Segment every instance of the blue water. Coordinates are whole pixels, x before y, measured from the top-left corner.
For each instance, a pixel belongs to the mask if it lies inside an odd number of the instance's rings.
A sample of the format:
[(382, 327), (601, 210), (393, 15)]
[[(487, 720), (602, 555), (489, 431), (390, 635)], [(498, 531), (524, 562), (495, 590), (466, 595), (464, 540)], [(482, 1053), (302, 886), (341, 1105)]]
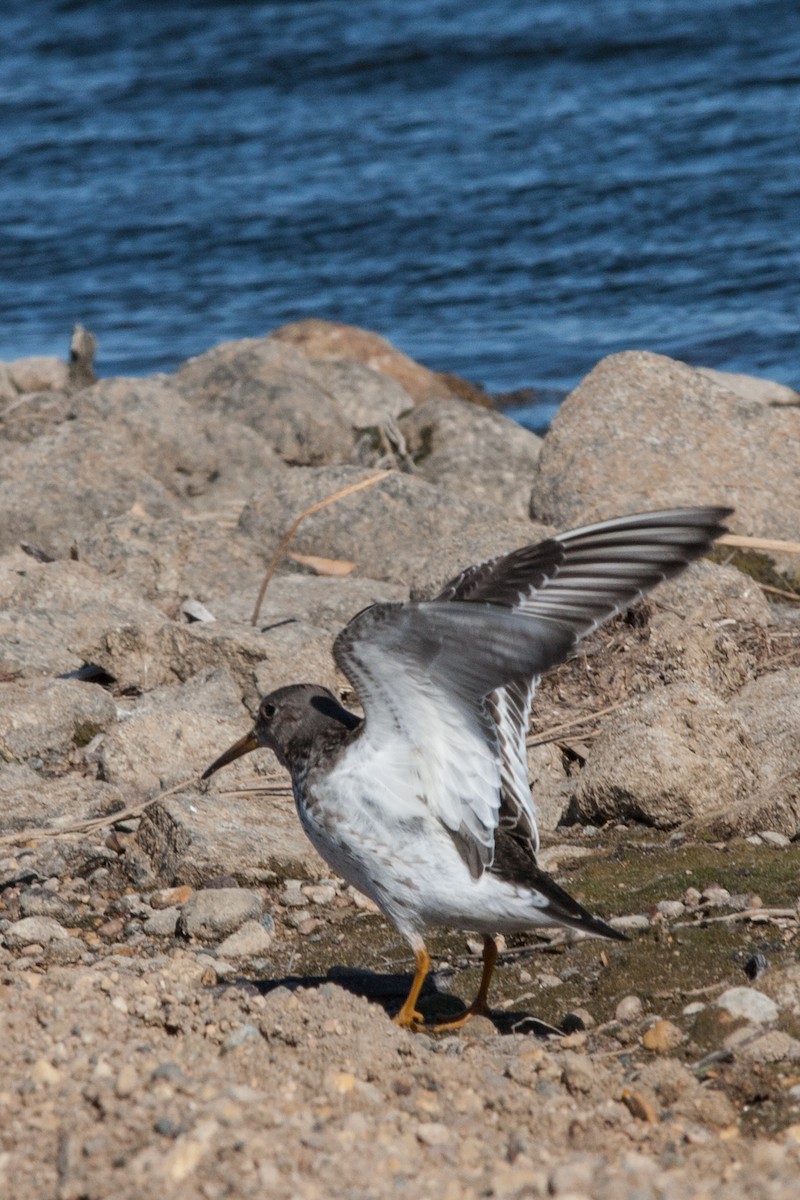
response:
[(0, 357), (65, 352), (72, 323), (80, 320), (98, 334), (101, 374), (163, 370), (221, 340), (259, 334), (287, 321), (315, 314), (376, 329), (414, 357), (501, 390), (535, 387), (545, 404), (569, 389), (604, 353), (643, 346), (695, 362), (800, 384), (800, 4), (795, 0), (522, 0), (283, 0), (273, 3), (4, 0), (0, 15)]

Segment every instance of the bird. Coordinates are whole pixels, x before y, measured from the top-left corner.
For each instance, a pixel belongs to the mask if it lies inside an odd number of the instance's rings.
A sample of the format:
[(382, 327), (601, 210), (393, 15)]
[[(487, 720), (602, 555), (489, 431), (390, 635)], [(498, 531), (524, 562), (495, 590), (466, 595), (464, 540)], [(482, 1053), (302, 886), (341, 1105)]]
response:
[(355, 615), (334, 640), (333, 658), (358, 695), (364, 718), (348, 710), (328, 688), (308, 682), (281, 687), (262, 697), (254, 727), (205, 769), (202, 780), (257, 747), (269, 748), (289, 771), (301, 826), (323, 859), (348, 883), (371, 899), (409, 944), (416, 962), (412, 985), (394, 1021), (415, 1032), (425, 1025), (416, 1005), (430, 966), (424, 935), (433, 926), (473, 931), (483, 935), (482, 976), (476, 998), (457, 1018), (433, 1027), (457, 1029), (476, 1014), (489, 1014), (488, 993), (497, 957), (496, 936), (555, 925), (614, 940), (625, 936), (577, 902), (538, 865), (539, 835), (526, 764), (526, 737), (534, 692), (542, 675), (569, 657), (583, 637), (711, 549), (732, 509), (708, 506), (675, 508), (614, 518), (568, 531), (465, 568), (429, 600), (375, 603)]

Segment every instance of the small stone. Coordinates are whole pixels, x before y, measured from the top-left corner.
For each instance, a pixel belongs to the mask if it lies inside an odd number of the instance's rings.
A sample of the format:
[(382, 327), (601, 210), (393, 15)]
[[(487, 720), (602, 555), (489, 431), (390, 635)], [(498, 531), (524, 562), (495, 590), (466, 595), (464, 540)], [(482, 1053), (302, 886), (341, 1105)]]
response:
[(144, 923), (143, 930), (148, 935), (162, 937), (175, 937), (177, 924), (181, 911), (176, 907), (167, 907), (156, 910)]
[(755, 989), (746, 987), (735, 987), (727, 990), (716, 999), (716, 1005), (729, 1013), (732, 1017), (745, 1019), (755, 1024), (766, 1024), (778, 1019), (778, 1007), (772, 999)]
[(539, 973), (536, 978), (539, 986), (546, 989), (550, 989), (562, 986), (562, 981), (557, 975), (549, 973)]
[(615, 1019), (622, 1023), (627, 1023), (635, 1021), (641, 1018), (643, 1014), (643, 1006), (641, 998), (639, 996), (631, 994), (622, 998), (617, 1005), (615, 1011)]
[(261, 1033), (257, 1026), (251, 1023), (246, 1023), (241, 1026), (227, 1035), (222, 1044), (222, 1053), (229, 1053), (241, 1046), (247, 1041), (252, 1040), (257, 1040), (261, 1038)]
[(705, 888), (701, 894), (701, 903), (706, 907), (720, 907), (725, 906), (729, 903), (731, 896), (728, 890), (716, 884), (712, 884)]
[(262, 912), (262, 899), (256, 892), (240, 888), (213, 888), (198, 890), (183, 904), (177, 926), (178, 935), (211, 939), (232, 933), (249, 920), (258, 920)]
[(674, 1049), (684, 1040), (684, 1033), (671, 1022), (660, 1017), (645, 1032), (642, 1037), (642, 1044), (644, 1048), (654, 1053), (664, 1054)]
[(765, 843), (774, 847), (784, 848), (791, 845), (791, 839), (787, 836), (779, 832), (770, 830), (759, 831), (759, 835)]
[(337, 893), (337, 889), (331, 885), (319, 885), (306, 888), (306, 895), (313, 904), (321, 906), (326, 906), (332, 904), (336, 897)]
[(335, 1071), (329, 1073), (326, 1078), (326, 1082), (329, 1090), (342, 1095), (350, 1093), (354, 1088), (357, 1081), (355, 1076), (351, 1072), (343, 1071)]
[(763, 844), (762, 838), (757, 834), (752, 834), (745, 839), (746, 843), (754, 846), (758, 846)]
[(645, 914), (633, 914), (613, 917), (608, 921), (612, 927), (623, 932), (638, 931), (646, 930), (650, 928), (650, 918)]
[(693, 887), (688, 887), (685, 892), (683, 899), (685, 904), (689, 907), (693, 908), (699, 905), (701, 897), (699, 890)]
[(4, 936), (6, 945), (10, 948), (21, 948), (32, 945), (37, 945), (41, 946), (57, 940), (67, 939), (71, 936), (61, 924), (52, 918), (46, 917), (27, 917), (10, 925)]
[(705, 1010), (708, 1006), (701, 1002), (698, 1001), (687, 1004), (682, 1010), (682, 1014), (689, 1017), (694, 1016)]
[(273, 935), (266, 929), (261, 921), (254, 920), (245, 922), (238, 930), (223, 940), (217, 948), (218, 954), (230, 958), (249, 958), (265, 953), (271, 945), (273, 940)]
[(351, 886), (347, 890), (348, 895), (358, 909), (362, 911), (378, 914), (380, 911), (377, 905), (368, 897), (364, 895)]
[(115, 1093), (120, 1098), (125, 1098), (131, 1095), (137, 1088), (139, 1081), (138, 1075), (132, 1064), (128, 1063), (122, 1067), (117, 1077), (115, 1085)]
[(62, 1079), (62, 1073), (47, 1060), (42, 1058), (36, 1061), (31, 1069), (30, 1075), (32, 1080), (36, 1083), (47, 1085), (53, 1085), (57, 1083)]
[(301, 889), (298, 883), (295, 882), (293, 886), (287, 885), (281, 894), (278, 901), (281, 906), (292, 908), (301, 908), (306, 906), (308, 902), (307, 896)]
[(686, 906), (682, 901), (676, 900), (661, 900), (657, 906), (657, 911), (668, 919), (675, 919), (680, 917), (686, 913)]
[(162, 909), (181, 906), (186, 903), (193, 893), (193, 889), (187, 885), (157, 890), (150, 895), (150, 906), (155, 909)]
[(448, 1127), (440, 1122), (421, 1122), (416, 1129), (416, 1134), (417, 1138), (421, 1143), (432, 1147), (446, 1145), (451, 1141), (451, 1133)]

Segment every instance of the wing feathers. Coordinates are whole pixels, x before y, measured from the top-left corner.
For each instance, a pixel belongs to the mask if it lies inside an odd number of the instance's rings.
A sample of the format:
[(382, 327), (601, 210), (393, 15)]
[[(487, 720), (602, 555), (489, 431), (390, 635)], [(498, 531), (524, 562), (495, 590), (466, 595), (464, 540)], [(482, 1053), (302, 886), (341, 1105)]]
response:
[(474, 874), (493, 861), (498, 822), (517, 844), (527, 846), (530, 863), (534, 863), (537, 840), (535, 816), (528, 787), (525, 741), (532, 698), (538, 676), (567, 657), (579, 639), (706, 552), (721, 533), (729, 508), (683, 508), (629, 516), (583, 527), (468, 568), (448, 583), (432, 601), (399, 605), (379, 604), (357, 615), (336, 639), (335, 660), (357, 688), (367, 717), (359, 735), (379, 756), (381, 740), (400, 732), (417, 756), (411, 766), (428, 804), (456, 839)]

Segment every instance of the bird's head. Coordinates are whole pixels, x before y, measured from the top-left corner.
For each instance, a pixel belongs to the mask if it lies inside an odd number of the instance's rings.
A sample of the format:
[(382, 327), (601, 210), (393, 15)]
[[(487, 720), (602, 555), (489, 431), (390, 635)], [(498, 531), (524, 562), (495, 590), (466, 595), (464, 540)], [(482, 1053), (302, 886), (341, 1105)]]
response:
[(260, 704), (254, 727), (212, 763), (202, 774), (201, 779), (207, 779), (218, 770), (236, 759), (260, 747), (271, 749), (282, 764), (291, 771), (307, 760), (311, 749), (323, 731), (333, 726), (345, 732), (359, 726), (359, 718), (348, 712), (328, 689), (316, 684), (298, 684), (277, 689), (264, 697)]

